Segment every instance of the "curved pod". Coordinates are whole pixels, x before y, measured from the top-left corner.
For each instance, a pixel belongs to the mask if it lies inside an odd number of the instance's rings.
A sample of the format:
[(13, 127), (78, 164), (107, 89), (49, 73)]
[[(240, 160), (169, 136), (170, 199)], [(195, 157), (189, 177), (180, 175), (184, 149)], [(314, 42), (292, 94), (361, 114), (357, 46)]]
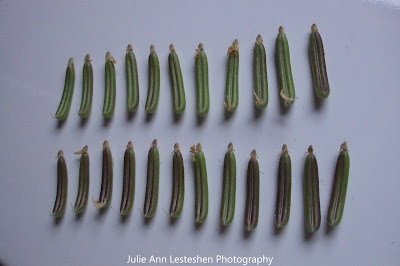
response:
[(114, 63), (115, 65), (116, 61), (111, 55), (110, 52), (106, 52), (105, 73), (105, 92), (104, 96), (103, 113), (104, 118), (111, 118), (113, 115), (115, 107), (116, 93), (116, 85), (115, 68)]
[(79, 180), (78, 191), (73, 211), (77, 213), (81, 213), (85, 210), (88, 200), (89, 190), (90, 178), (89, 163), (88, 146), (86, 146), (80, 151), (74, 153), (77, 155), (81, 155), (80, 161), (79, 174)]
[(334, 180), (331, 197), (328, 213), (328, 224), (331, 226), (335, 226), (339, 224), (342, 218), (344, 209), (347, 189), (349, 175), (350, 159), (347, 144), (345, 141), (341, 146), (339, 155), (337, 161)]
[(285, 33), (284, 32), (283, 27), (280, 27), (278, 35), (276, 39), (275, 53), (276, 59), (277, 70), (280, 95), (282, 102), (286, 107), (293, 103), (296, 99), (295, 94), (295, 89), (292, 74), (288, 41)]
[(113, 180), (113, 161), (111, 152), (110, 147), (108, 141), (104, 141), (103, 145), (102, 168), (102, 180), (100, 193), (99, 198), (99, 200), (93, 200), (93, 203), (96, 208), (100, 209), (106, 207), (110, 206), (112, 196)]
[(208, 213), (208, 185), (206, 163), (204, 153), (203, 153), (201, 144), (200, 143), (196, 146), (192, 146), (190, 151), (193, 155), (195, 184), (195, 222), (201, 223), (205, 221), (207, 217)]
[(81, 118), (87, 118), (89, 115), (91, 110), (93, 94), (93, 69), (91, 64), (91, 60), (89, 55), (88, 53), (85, 57), (83, 69), (82, 74), (82, 95), (80, 108), (78, 114)]
[(130, 112), (135, 112), (137, 109), (139, 101), (139, 82), (137, 66), (136, 58), (131, 44), (129, 44), (127, 48), (126, 54), (125, 57), (125, 65), (127, 93), (126, 103), (127, 111)]
[(56, 198), (53, 209), (52, 216), (56, 217), (60, 217), (63, 216), (65, 209), (67, 197), (68, 182), (67, 169), (65, 160), (62, 149), (60, 150), (57, 155), (58, 160), (57, 161), (57, 191)]
[(178, 218), (182, 211), (183, 207), (185, 190), (184, 175), (184, 164), (182, 155), (180, 151), (179, 145), (176, 143), (174, 147), (173, 158), (173, 177), (172, 192), (170, 208), (170, 216), (174, 218)]
[(264, 109), (268, 103), (268, 88), (267, 71), (266, 56), (265, 49), (261, 35), (258, 35), (254, 46), (253, 53), (253, 73), (254, 87), (255, 107), (260, 110)]
[(157, 140), (154, 140), (150, 148), (148, 155), (147, 176), (147, 180), (145, 196), (144, 208), (143, 213), (144, 217), (149, 218), (153, 217), (156, 211), (158, 201), (159, 185), (159, 167), (160, 163), (159, 158), (159, 153), (157, 145)]
[(221, 203), (220, 217), (220, 221), (221, 225), (229, 225), (233, 221), (235, 210), (236, 188), (236, 160), (232, 143), (229, 143), (227, 152), (225, 155), (224, 160), (223, 183), (223, 187)]
[(131, 212), (134, 200), (135, 188), (135, 153), (133, 149), (132, 141), (129, 141), (126, 149), (124, 155), (124, 161), (123, 182), (123, 186), (121, 202), (120, 209), (120, 215), (129, 215)]
[(210, 105), (209, 90), (208, 65), (208, 61), (207, 56), (204, 51), (203, 45), (201, 42), (198, 46), (198, 49), (196, 49), (195, 60), (195, 66), (196, 86), (197, 108), (197, 112), (198, 116), (202, 117), (206, 116), (209, 110)]
[(255, 149), (251, 153), (251, 159), (249, 160), (247, 172), (247, 189), (246, 202), (245, 217), (244, 226), (247, 231), (253, 231), (256, 227), (258, 223), (259, 209), (259, 182), (260, 184), (259, 175), (259, 165), (257, 159), (257, 154)]
[(328, 97), (330, 93), (330, 89), (328, 79), (326, 67), (324, 49), (322, 39), (315, 24), (313, 24), (311, 28), (311, 32), (309, 40), (309, 53), (313, 84), (314, 90), (316, 94), (319, 98), (324, 99)]
[(160, 70), (158, 57), (156, 53), (153, 45), (151, 45), (150, 48), (150, 53), (148, 61), (148, 92), (145, 107), (145, 111), (150, 114), (155, 112), (158, 104), (160, 89)]
[(65, 76), (65, 79), (63, 92), (60, 103), (56, 112), (55, 117), (56, 119), (60, 120), (64, 120), (67, 116), (69, 112), (71, 106), (73, 93), (74, 92), (75, 76), (75, 72), (73, 58), (71, 58), (73, 57), (69, 58)]
[(279, 162), (278, 177), (277, 197), (275, 213), (275, 223), (277, 228), (282, 228), (286, 226), (289, 220), (290, 213), (291, 199), (291, 159), (288, 152), (286, 144), (283, 144), (282, 151)]
[(313, 152), (313, 147), (310, 145), (308, 149), (308, 154), (305, 161), (304, 170), (304, 205), (304, 212), (305, 226), (308, 232), (312, 233), (315, 232), (319, 229), (321, 221), (320, 203), (319, 190), (319, 181), (318, 166), (316, 158)]
[(238, 90), (239, 84), (238, 85), (239, 73), (239, 49), (238, 44), (239, 44), (237, 39), (235, 39), (232, 44), (228, 49), (227, 56), (228, 54), (227, 76), (226, 80), (225, 103), (224, 102), (225, 108), (228, 112), (233, 112), (237, 107), (239, 99), (239, 94)]
[(173, 45), (171, 43), (170, 47), (170, 51), (168, 59), (169, 67), (170, 80), (172, 92), (173, 100), (173, 104), (174, 112), (178, 114), (182, 114), (184, 112), (186, 104), (184, 85), (183, 80), (179, 59)]

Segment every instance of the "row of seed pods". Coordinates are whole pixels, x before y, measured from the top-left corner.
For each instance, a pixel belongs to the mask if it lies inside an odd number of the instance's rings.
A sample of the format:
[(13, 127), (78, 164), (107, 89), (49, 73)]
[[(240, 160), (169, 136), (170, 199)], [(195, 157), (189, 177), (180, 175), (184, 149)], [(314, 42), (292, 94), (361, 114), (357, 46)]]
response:
[[(296, 99), (291, 67), (288, 41), (282, 27), (280, 27), (275, 46), (275, 54), (278, 77), (279, 91), (282, 102), (286, 107), (292, 104)], [(330, 91), (326, 69), (324, 51), (322, 40), (315, 24), (313, 24), (309, 42), (309, 53), (313, 85), (316, 95), (323, 100), (328, 97)], [(258, 35), (254, 46), (253, 57), (253, 73), (254, 85), (253, 90), (256, 109), (262, 110), (268, 105), (268, 88), (266, 55), (262, 37)], [(224, 107), (229, 112), (234, 112), (239, 102), (239, 44), (237, 38), (228, 49), (228, 58)], [(207, 57), (201, 42), (196, 50), (195, 59), (197, 111), (198, 116), (206, 116), (209, 110), (210, 101)], [(185, 111), (186, 103), (184, 84), (179, 59), (172, 43), (168, 60), (174, 112), (180, 115)], [(126, 107), (128, 112), (136, 112), (139, 101), (139, 84), (136, 58), (131, 45), (128, 45), (125, 59), (126, 83)], [(146, 113), (154, 113), (158, 106), (160, 87), (160, 71), (159, 60), (153, 45), (151, 45), (148, 63), (148, 90), (145, 108)], [(105, 67), (105, 89), (103, 109), (103, 117), (108, 118), (113, 117), (116, 96), (115, 59), (107, 51)], [(89, 116), (91, 108), (93, 95), (93, 72), (90, 56), (86, 55), (84, 64), (81, 105), (78, 113), (80, 117), (85, 118)], [(68, 63), (63, 94), (55, 117), (60, 120), (64, 120), (69, 113), (74, 89), (75, 75), (73, 59), (71, 57)]]
[[(318, 167), (312, 146), (309, 146), (304, 166), (304, 219), (306, 229), (310, 232), (316, 232), (320, 226), (321, 220)], [(328, 224), (335, 227), (340, 221), (343, 214), (349, 175), (350, 160), (346, 141), (341, 146), (337, 162), (328, 215)], [(275, 222), (278, 229), (286, 226), (289, 220), (291, 200), (291, 161), (286, 144), (283, 145), (279, 164)], [(224, 159), (223, 186), (220, 214), (220, 223), (225, 226), (230, 224), (234, 218), (236, 195), (236, 160), (232, 143), (230, 143)], [(206, 220), (208, 212), (208, 187), (206, 162), (201, 143), (189, 149), (193, 156), (195, 189), (195, 221), (200, 223)], [(260, 186), (260, 173), (256, 150), (252, 150), (247, 171), (247, 192), (244, 225), (247, 231), (255, 230), (258, 222)], [(154, 216), (157, 207), (159, 184), (159, 168), (160, 164), (157, 140), (154, 140), (148, 154), (147, 181), (143, 211), (143, 216), (147, 218)], [(172, 194), (170, 208), (170, 217), (178, 218), (183, 208), (185, 189), (184, 164), (179, 145), (175, 143), (173, 157)], [(129, 215), (133, 206), (135, 187), (135, 155), (131, 141), (126, 148), (124, 158), (123, 186), (120, 210), (120, 215)], [(103, 145), (103, 160), (101, 190), (98, 200), (93, 200), (94, 206), (99, 209), (108, 207), (111, 201), (113, 185), (113, 161), (109, 144), (106, 140)], [(77, 213), (83, 212), (87, 205), (89, 189), (89, 164), (88, 147), (86, 146), (76, 154), (81, 154), (78, 192), (73, 210)], [(59, 150), (58, 157), (58, 177), (57, 194), (52, 215), (58, 217), (63, 215), (65, 209), (67, 197), (67, 169), (63, 153)]]

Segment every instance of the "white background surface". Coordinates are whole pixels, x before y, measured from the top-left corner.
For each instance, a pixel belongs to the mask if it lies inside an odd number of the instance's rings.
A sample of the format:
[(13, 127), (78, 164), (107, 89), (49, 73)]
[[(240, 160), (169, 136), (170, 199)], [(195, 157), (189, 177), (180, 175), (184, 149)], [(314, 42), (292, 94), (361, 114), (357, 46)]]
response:
[[(0, 0), (0, 121), (0, 260), (11, 265), (112, 265), (125, 264), (129, 255), (155, 256), (274, 256), (273, 265), (396, 265), (400, 258), (399, 156), (400, 40), (400, 12), (398, 3), (385, 1), (305, 1), (166, 1), (126, 1), (112, 5), (102, 1), (43, 1), (39, 2)], [(111, 208), (101, 216), (91, 203), (82, 217), (77, 219), (71, 209), (77, 193), (79, 157), (72, 154), (88, 144), (91, 163), (90, 198), (98, 196), (101, 180), (101, 149), (106, 138), (110, 143), (114, 159), (114, 188)], [(161, 93), (157, 112), (151, 120), (147, 120), (142, 103), (136, 115), (129, 119), (125, 110), (125, 86), (124, 63), (125, 50), (128, 43), (133, 44), (139, 67), (140, 99), (144, 103), (147, 91), (147, 61), (150, 44), (154, 44), (159, 57), (161, 69)], [(308, 144), (313, 144), (319, 164), (322, 222), (320, 230), (310, 238), (306, 238), (303, 225), (302, 170)], [(326, 231), (326, 216), (335, 164), (340, 145), (344, 140), (348, 141), (351, 159), (350, 178), (345, 212), (341, 224), (332, 232)], [(273, 60), (275, 39), (280, 25), (284, 26), (289, 41), (293, 73), (298, 98), (287, 114), (280, 111), (275, 65)], [(274, 214), (277, 166), (282, 143), (287, 143), (292, 159), (293, 174), (291, 217), (288, 225), (279, 235), (274, 232)], [(324, 42), (331, 93), (323, 105), (318, 107), (314, 102), (308, 58), (308, 39), (312, 22), (317, 24)], [(222, 162), (229, 140), (234, 143), (237, 160), (237, 194), (235, 220), (223, 233), (219, 225), (219, 210), (222, 185)], [(207, 221), (200, 229), (194, 225), (194, 188), (190, 146), (201, 141), (207, 159), (210, 207)], [(243, 233), (246, 170), (250, 152), (254, 147), (258, 150), (261, 175), (260, 215), (258, 227), (249, 237)], [(266, 110), (259, 117), (254, 114), (252, 87), (252, 50), (257, 33), (262, 35), (266, 46), (270, 100)], [(139, 210), (143, 207), (148, 148), (155, 137), (159, 140), (161, 166), (159, 203), (156, 215), (149, 224), (144, 223)], [(194, 75), (194, 52), (199, 42), (203, 42), (209, 61), (211, 104), (209, 115), (203, 123), (197, 123), (195, 108)], [(171, 191), (171, 153), (175, 142), (179, 142), (185, 158), (186, 194), (183, 214), (176, 223), (171, 224), (168, 215)], [(227, 48), (235, 38), (239, 39), (240, 52), (239, 105), (233, 117), (226, 120), (223, 107)], [(122, 185), (123, 154), (128, 140), (133, 140), (137, 159), (136, 190), (133, 213), (122, 223), (118, 214)], [(173, 118), (167, 64), (169, 43), (173, 42), (180, 59), (185, 84), (187, 103), (186, 111), (180, 121)], [(117, 103), (113, 120), (105, 126), (101, 112), (104, 89), (104, 57), (107, 50), (117, 59)], [(57, 224), (50, 215), (56, 194), (56, 154), (59, 149), (64, 150), (69, 173), (68, 206), (64, 218)], [(70, 116), (61, 127), (49, 114), (55, 113), (62, 93), (66, 63), (71, 56), (75, 59), (76, 83)], [(80, 103), (83, 59), (86, 53), (90, 53), (94, 70), (94, 95), (92, 112), (88, 121), (81, 125), (77, 112)]]

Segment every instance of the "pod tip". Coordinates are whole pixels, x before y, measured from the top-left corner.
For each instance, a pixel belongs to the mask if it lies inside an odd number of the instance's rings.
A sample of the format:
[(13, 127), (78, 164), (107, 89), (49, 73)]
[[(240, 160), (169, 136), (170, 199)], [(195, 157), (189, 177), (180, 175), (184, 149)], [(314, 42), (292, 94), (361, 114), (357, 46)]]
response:
[(71, 56), (68, 61), (68, 65), (73, 65), (74, 63), (73, 59)]
[(171, 52), (175, 52), (174, 45), (172, 44), (170, 44), (169, 48)]
[(239, 49), (238, 44), (239, 46), (239, 43), (237, 39), (235, 39), (232, 44), (232, 45), (228, 47), (227, 55), (228, 55), (233, 52), (233, 53), (237, 54)]
[(90, 56), (91, 55), (87, 54), (84, 59), (85, 62), (90, 62), (91, 60)]
[(284, 29), (281, 25), (279, 28), (279, 34), (280, 34), (284, 33)]
[(342, 151), (348, 151), (347, 141), (346, 143), (346, 141), (342, 143), (340, 149)]
[(259, 44), (263, 43), (263, 39), (261, 35), (259, 34), (256, 39), (256, 43)]
[(157, 139), (154, 139), (151, 145), (151, 147), (157, 147)]
[(199, 43), (198, 48), (198, 50), (204, 50), (203, 44), (201, 43)]
[(238, 46), (239, 44), (238, 39), (235, 39), (232, 44), (234, 46)]
[(228, 151), (232, 151), (233, 149), (233, 145), (231, 141), (228, 145)]
[(128, 51), (132, 51), (133, 49), (132, 45), (130, 44), (128, 44), (126, 52), (127, 51), (128, 53)]
[(255, 149), (254, 148), (250, 155), (252, 160), (255, 160), (257, 157), (257, 153)]
[(151, 53), (155, 53), (155, 49), (153, 45), (150, 46), (150, 51)]
[(283, 144), (282, 148), (282, 152), (287, 152), (288, 151), (287, 146), (286, 144)]
[(196, 151), (201, 151), (202, 150), (202, 146), (199, 142), (196, 147)]
[(114, 63), (115, 65), (116, 61), (113, 57), (113, 56), (110, 55), (112, 54), (108, 51), (106, 54), (106, 60), (108, 60)]
[(174, 148), (174, 152), (180, 151), (180, 147), (178, 143), (175, 143)]
[(109, 143), (106, 139), (103, 144), (103, 149), (106, 149), (110, 147), (109, 144)]
[(59, 150), (57, 154), (57, 157), (55, 158), (59, 158), (64, 156), (63, 151), (61, 150)]
[(313, 154), (313, 147), (311, 144), (308, 148), (308, 153)]
[(196, 153), (196, 146), (194, 145), (190, 147), (190, 152), (194, 154)]
[(133, 145), (131, 141), (129, 141), (127, 145), (127, 148), (131, 148), (132, 150), (133, 146)]
[(313, 33), (318, 31), (318, 29), (316, 25), (317, 24), (314, 24), (311, 26), (311, 30)]
[(81, 150), (74, 153), (74, 154), (78, 155), (83, 154), (88, 152), (88, 147), (86, 144)]

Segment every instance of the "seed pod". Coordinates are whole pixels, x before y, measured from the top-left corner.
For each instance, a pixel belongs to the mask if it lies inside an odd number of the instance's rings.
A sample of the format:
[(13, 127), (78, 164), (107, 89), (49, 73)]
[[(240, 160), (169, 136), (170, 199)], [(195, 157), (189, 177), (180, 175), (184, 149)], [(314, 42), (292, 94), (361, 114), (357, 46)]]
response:
[(279, 162), (278, 179), (277, 199), (276, 203), (275, 218), (275, 223), (278, 228), (282, 228), (286, 226), (289, 220), (290, 213), (291, 199), (291, 159), (288, 153), (286, 144), (283, 144), (282, 151)]
[(322, 39), (315, 24), (311, 25), (311, 33), (309, 41), (309, 53), (311, 69), (313, 82), (313, 86), (316, 94), (319, 98), (324, 99), (329, 96), (330, 90), (327, 73), (325, 60), (325, 56), (323, 44)]
[(105, 91), (103, 109), (103, 114), (104, 118), (111, 118), (113, 115), (115, 107), (116, 91), (116, 85), (115, 68), (114, 63), (115, 65), (116, 61), (111, 55), (110, 52), (106, 52), (105, 73)]
[(328, 213), (328, 224), (331, 226), (335, 226), (339, 224), (342, 218), (344, 209), (347, 189), (349, 174), (350, 160), (346, 141), (341, 146), (339, 155), (337, 161), (334, 181), (332, 191), (330, 203)]
[(143, 213), (144, 217), (149, 218), (153, 217), (156, 211), (158, 201), (159, 183), (159, 167), (160, 163), (159, 158), (159, 153), (157, 145), (157, 140), (155, 139), (152, 144), (149, 151), (148, 156), (147, 177), (147, 181), (145, 197), (144, 208)]
[(265, 49), (261, 35), (258, 35), (254, 46), (253, 59), (253, 69), (254, 87), (255, 107), (260, 110), (264, 109), (268, 103), (268, 88), (267, 71), (266, 56)]
[(63, 216), (65, 209), (67, 198), (68, 178), (67, 173), (67, 169), (66, 164), (62, 150), (60, 150), (57, 155), (58, 160), (57, 163), (57, 193), (55, 202), (52, 214), (52, 216), (56, 217), (60, 217)]
[(170, 216), (174, 218), (178, 218), (179, 217), (183, 207), (184, 199), (185, 188), (184, 179), (184, 167), (183, 158), (178, 144), (176, 143), (174, 147), (173, 158), (173, 177), (172, 194), (170, 208)]
[(126, 82), (127, 88), (127, 93), (126, 104), (128, 112), (135, 112), (137, 109), (139, 101), (139, 82), (137, 66), (136, 58), (134, 53), (133, 52), (132, 46), (130, 43), (127, 48), (125, 59)]
[(100, 209), (104, 207), (108, 207), (110, 205), (112, 196), (113, 180), (113, 163), (112, 156), (110, 148), (108, 141), (104, 141), (103, 146), (102, 179), (101, 189), (98, 202), (97, 200), (93, 200), (93, 203), (96, 208)]
[(89, 163), (88, 146), (86, 146), (80, 151), (74, 153), (81, 156), (80, 160), (79, 177), (79, 182), (78, 191), (73, 211), (77, 213), (82, 213), (85, 209), (87, 204), (89, 192), (90, 177), (89, 172), (90, 174), (89, 167)]
[(169, 64), (169, 68), (170, 80), (173, 98), (173, 107), (175, 113), (180, 114), (184, 112), (186, 104), (185, 94), (183, 79), (179, 59), (177, 53), (176, 53), (173, 45), (171, 43), (170, 47), (170, 51), (168, 59)]
[(236, 160), (232, 143), (229, 143), (227, 152), (224, 159), (223, 184), (223, 190), (222, 195), (220, 217), (220, 221), (221, 225), (230, 225), (234, 217), (235, 208), (236, 190)]
[(193, 155), (195, 183), (195, 220), (197, 223), (201, 223), (205, 221), (207, 217), (208, 211), (208, 188), (207, 173), (205, 157), (200, 143), (198, 143), (196, 147), (193, 145), (190, 150)]
[(209, 94), (209, 90), (208, 67), (208, 62), (207, 57), (204, 51), (203, 45), (201, 42), (196, 50), (195, 59), (196, 85), (197, 107), (197, 114), (202, 117), (206, 116), (209, 110), (210, 103)]
[(290, 59), (289, 47), (287, 38), (282, 26), (281, 28), (280, 26), (278, 35), (276, 41), (276, 61), (278, 76), (278, 81), (281, 99), (284, 105), (288, 106), (294, 102), (296, 97), (295, 96), (295, 89), (292, 74)]
[(134, 200), (135, 188), (135, 154), (133, 148), (132, 142), (129, 140), (124, 156), (124, 160), (123, 183), (123, 187), (121, 203), (120, 208), (120, 215), (129, 215), (131, 212)]
[(245, 217), (245, 221), (244, 226), (247, 231), (253, 231), (256, 227), (258, 222), (259, 210), (259, 165), (257, 159), (257, 154), (255, 149), (251, 153), (251, 159), (249, 160), (247, 174), (247, 193), (246, 202)]
[(319, 182), (318, 167), (316, 158), (313, 153), (313, 147), (310, 145), (308, 149), (308, 154), (305, 161), (304, 172), (304, 212), (305, 224), (307, 231), (311, 233), (315, 232), (319, 229), (321, 220), (320, 204), (319, 189)]
[(150, 113), (154, 113), (157, 107), (159, 98), (160, 88), (160, 70), (158, 57), (156, 53), (153, 45), (151, 45), (150, 48), (150, 53), (148, 61), (148, 72), (149, 70), (148, 79), (148, 91), (145, 108), (145, 111), (150, 114)]
[(78, 114), (81, 118), (87, 118), (89, 115), (91, 110), (93, 94), (93, 71), (89, 54), (88, 53), (85, 57), (82, 77), (83, 75), (82, 91), (82, 95), (80, 108)]
[(67, 116), (69, 112), (71, 106), (73, 93), (74, 92), (75, 76), (75, 72), (73, 58), (71, 57), (68, 62), (67, 68), (66, 70), (64, 87), (62, 97), (59, 105), (55, 115), (55, 118), (59, 120), (64, 120)]
[(233, 112), (236, 108), (238, 104), (239, 96), (238, 88), (239, 68), (239, 52), (238, 41), (239, 40), (235, 39), (230, 47), (229, 45), (227, 54), (229, 58), (228, 57), (227, 73), (225, 97), (226, 99), (224, 104), (225, 108), (228, 112)]

